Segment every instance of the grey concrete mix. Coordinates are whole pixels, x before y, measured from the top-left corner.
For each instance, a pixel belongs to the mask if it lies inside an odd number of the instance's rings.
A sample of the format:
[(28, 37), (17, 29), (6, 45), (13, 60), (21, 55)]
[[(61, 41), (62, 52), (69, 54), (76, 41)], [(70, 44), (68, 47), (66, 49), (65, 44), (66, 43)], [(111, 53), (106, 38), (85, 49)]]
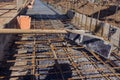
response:
[(34, 4), (32, 9), (28, 9), (27, 14), (30, 15), (36, 15), (34, 14), (39, 15), (55, 15), (56, 13), (48, 7), (42, 2), (39, 0), (35, 0)]

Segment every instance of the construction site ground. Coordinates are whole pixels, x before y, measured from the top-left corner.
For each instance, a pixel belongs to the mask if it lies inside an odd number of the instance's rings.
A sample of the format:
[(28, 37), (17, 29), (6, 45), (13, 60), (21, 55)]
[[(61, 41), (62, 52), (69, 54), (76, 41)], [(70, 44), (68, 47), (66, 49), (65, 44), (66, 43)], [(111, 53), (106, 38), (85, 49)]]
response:
[(13, 2), (0, 2), (0, 28), (4, 28), (5, 25), (9, 24), (10, 21), (16, 16), (18, 12), (17, 11), (17, 7), (15, 3)]
[[(111, 55), (110, 59), (106, 59), (87, 49), (81, 45), (76, 44), (75, 42), (68, 39), (66, 37), (67, 34), (16, 34), (13, 42), (9, 51), (10, 54), (7, 54), (2, 67), (1, 65), (0, 74), (0, 79), (3, 80), (83, 80), (120, 80), (120, 60), (117, 54), (113, 53)], [(35, 0), (35, 2), (32, 9), (28, 9), (26, 14), (24, 15), (29, 15), (31, 18), (31, 29), (51, 29), (60, 30), (65, 29), (65, 25), (70, 24), (70, 22), (64, 14), (58, 12), (57, 10), (50, 6), (45, 4), (40, 0)], [(76, 29), (72, 24), (71, 25)]]
[[(58, 7), (58, 6), (62, 7), (62, 9), (68, 10), (72, 8), (73, 9), (82, 14), (84, 14), (88, 16), (88, 17), (92, 17), (100, 20), (111, 24), (112, 25), (119, 27), (120, 23), (120, 13), (119, 9), (120, 9), (119, 3), (116, 3), (112, 4), (114, 3), (104, 5), (100, 4), (96, 4), (88, 2), (82, 3), (78, 0), (77, 0), (73, 2), (71, 1), (72, 2), (64, 0), (63, 0), (55, 2), (54, 0), (50, 0), (49, 3), (54, 5)], [(117, 7), (117, 12), (116, 10)]]

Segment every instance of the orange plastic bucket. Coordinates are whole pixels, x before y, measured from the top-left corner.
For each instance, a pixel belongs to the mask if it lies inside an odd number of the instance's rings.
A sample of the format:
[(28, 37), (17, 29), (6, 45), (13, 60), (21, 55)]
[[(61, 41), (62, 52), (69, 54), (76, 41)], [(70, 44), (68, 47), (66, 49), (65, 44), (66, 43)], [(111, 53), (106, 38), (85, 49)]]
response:
[(31, 18), (28, 16), (18, 16), (17, 18), (20, 29), (30, 29)]

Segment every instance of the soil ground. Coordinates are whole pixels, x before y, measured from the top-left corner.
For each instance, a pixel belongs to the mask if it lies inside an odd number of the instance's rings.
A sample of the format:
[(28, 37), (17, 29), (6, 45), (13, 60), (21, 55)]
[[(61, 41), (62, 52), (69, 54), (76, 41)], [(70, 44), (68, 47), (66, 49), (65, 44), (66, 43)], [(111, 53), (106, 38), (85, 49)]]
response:
[[(60, 1), (55, 0), (57, 1), (53, 0), (49, 0), (49, 3), (52, 4), (56, 5), (57, 6), (62, 6), (60, 7), (70, 9), (70, 7), (74, 8), (75, 10), (90, 17), (92, 17), (100, 20), (103, 21), (110, 23), (110, 24), (115, 26), (120, 27), (120, 6), (117, 6), (117, 3), (112, 4), (114, 3), (107, 5), (102, 5), (90, 3), (89, 2), (87, 3), (83, 3), (79, 2), (73, 3), (71, 1), (71, 3), (64, 1), (66, 0), (60, 0), (62, 1), (58, 0)], [(46, 1), (48, 0), (43, 0)], [(100, 14), (99, 16), (97, 15)], [(116, 10), (117, 8), (117, 12)]]

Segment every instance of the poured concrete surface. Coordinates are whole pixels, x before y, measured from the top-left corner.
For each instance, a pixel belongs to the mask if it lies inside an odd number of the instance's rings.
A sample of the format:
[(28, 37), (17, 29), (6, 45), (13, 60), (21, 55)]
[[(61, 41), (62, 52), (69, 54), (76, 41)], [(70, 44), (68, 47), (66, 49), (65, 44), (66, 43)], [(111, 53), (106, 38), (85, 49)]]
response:
[(27, 14), (30, 15), (36, 15), (34, 14), (41, 15), (55, 15), (56, 14), (51, 8), (47, 6), (42, 2), (39, 0), (35, 0), (34, 4), (32, 9), (28, 9)]

